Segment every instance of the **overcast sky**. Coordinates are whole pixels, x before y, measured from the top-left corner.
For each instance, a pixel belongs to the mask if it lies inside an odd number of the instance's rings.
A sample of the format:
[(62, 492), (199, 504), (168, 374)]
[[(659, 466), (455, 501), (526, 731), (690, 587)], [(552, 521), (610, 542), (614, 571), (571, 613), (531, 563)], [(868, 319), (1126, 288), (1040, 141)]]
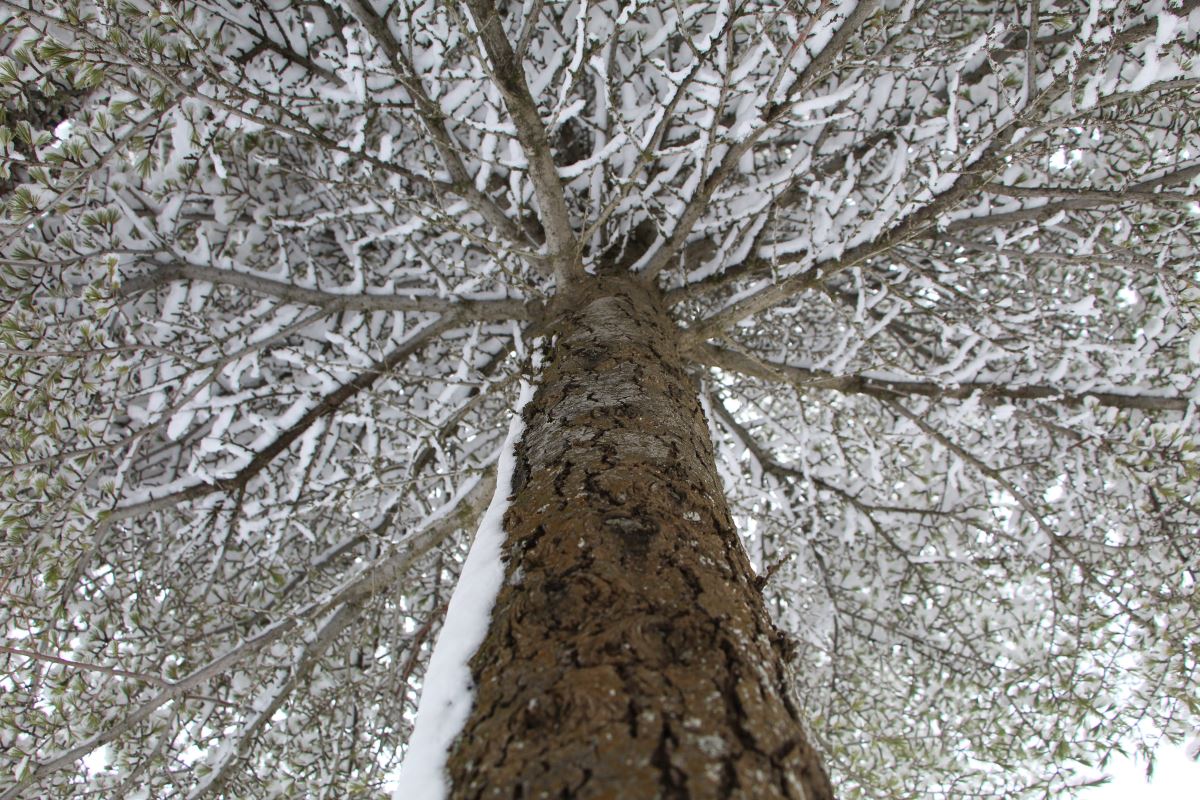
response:
[(1105, 772), (1114, 778), (1109, 784), (1081, 792), (1080, 800), (1168, 800), (1196, 800), (1200, 795), (1200, 764), (1188, 759), (1183, 746), (1175, 747), (1164, 747), (1159, 750), (1152, 781), (1148, 784), (1145, 777), (1145, 763), (1139, 760), (1123, 759), (1110, 763)]

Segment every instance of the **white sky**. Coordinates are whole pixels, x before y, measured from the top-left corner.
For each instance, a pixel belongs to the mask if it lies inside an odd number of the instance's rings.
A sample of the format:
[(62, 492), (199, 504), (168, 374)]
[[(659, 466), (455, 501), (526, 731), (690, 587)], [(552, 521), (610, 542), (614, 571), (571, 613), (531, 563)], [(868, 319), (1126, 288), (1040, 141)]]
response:
[(1103, 772), (1112, 776), (1112, 781), (1105, 785), (1080, 792), (1080, 800), (1197, 800), (1200, 796), (1200, 763), (1188, 759), (1183, 746), (1164, 746), (1157, 751), (1153, 778), (1148, 784), (1145, 775), (1145, 761), (1131, 759), (1123, 759), (1111, 761)]

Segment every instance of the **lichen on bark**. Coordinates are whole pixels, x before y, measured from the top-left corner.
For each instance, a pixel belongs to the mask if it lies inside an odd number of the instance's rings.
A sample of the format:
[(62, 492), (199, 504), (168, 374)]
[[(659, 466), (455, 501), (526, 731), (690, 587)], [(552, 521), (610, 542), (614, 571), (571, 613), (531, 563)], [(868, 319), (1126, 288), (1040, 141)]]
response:
[(786, 666), (725, 501), (703, 412), (677, 348), (677, 331), (655, 290), (628, 278), (596, 279), (558, 299), (547, 328), (553, 339), (538, 390), (525, 410), (525, 434), (518, 446), (513, 502), (505, 518), (506, 579), (496, 602), (488, 635), (472, 660), (476, 705), (447, 762), (454, 798), (787, 798), (824, 800), (833, 796), (827, 779), (802, 730), (798, 708), (789, 693)]

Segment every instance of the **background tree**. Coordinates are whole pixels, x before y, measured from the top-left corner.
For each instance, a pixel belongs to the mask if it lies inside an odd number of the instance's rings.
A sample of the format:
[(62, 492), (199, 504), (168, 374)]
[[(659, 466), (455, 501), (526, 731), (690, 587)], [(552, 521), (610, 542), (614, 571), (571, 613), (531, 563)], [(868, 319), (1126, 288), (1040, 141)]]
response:
[(735, 518), (774, 619), (794, 640), (797, 693), (841, 797), (996, 796), (1063, 792), (1116, 749), (1180, 737), (1195, 725), (1197, 688), (1197, 423), (1200, 65), (1197, 2), (596, 2), (70, 2), (1, 0), (2, 190), (3, 527), (0, 700), (1, 796), (380, 796), (407, 743), (425, 664), (480, 511), (491, 497), (497, 456), (546, 306), (561, 288), (597, 270), (622, 270), (662, 288), (706, 412)]

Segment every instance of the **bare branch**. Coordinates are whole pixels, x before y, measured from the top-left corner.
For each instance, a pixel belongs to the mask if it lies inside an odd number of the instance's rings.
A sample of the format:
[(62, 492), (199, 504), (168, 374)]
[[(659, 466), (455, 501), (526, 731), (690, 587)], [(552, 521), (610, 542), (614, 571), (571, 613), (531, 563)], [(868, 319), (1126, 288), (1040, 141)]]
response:
[(535, 28), (543, 10), (545, 0), (534, 0), (533, 7), (529, 12), (522, 29), (516, 49), (516, 58), (523, 62), (532, 39)]
[(1026, 50), (1025, 54), (1026, 62), (1025, 80), (1023, 88), (1023, 94), (1025, 101), (1032, 97), (1036, 89), (1037, 65), (1037, 50), (1040, 8), (1038, 0), (1027, 0), (1029, 17), (1026, 39)]
[(76, 670), (98, 673), (141, 681), (160, 687), (168, 685), (168, 682), (157, 676), (101, 665), (82, 662), (53, 655), (0, 644), (0, 651), (30, 659), (61, 665)]

